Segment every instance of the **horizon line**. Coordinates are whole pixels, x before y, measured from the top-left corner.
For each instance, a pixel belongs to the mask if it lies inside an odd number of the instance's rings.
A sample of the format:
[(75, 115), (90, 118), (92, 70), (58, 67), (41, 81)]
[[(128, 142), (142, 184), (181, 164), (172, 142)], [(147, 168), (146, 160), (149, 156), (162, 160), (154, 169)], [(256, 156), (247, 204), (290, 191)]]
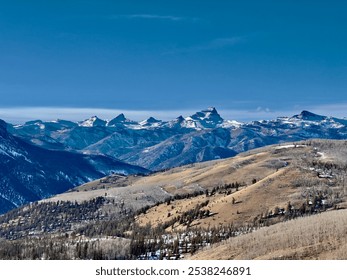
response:
[[(15, 106), (11, 107), (4, 107), (0, 108), (0, 119), (13, 124), (22, 124), (23, 122), (35, 120), (52, 121), (59, 119), (63, 120), (78, 121), (83, 121), (93, 116), (106, 120), (110, 120), (123, 113), (127, 118), (137, 121), (145, 120), (151, 117), (165, 121), (172, 120), (180, 116), (190, 116), (205, 109), (198, 110), (196, 109), (184, 109), (180, 110), (176, 109), (168, 110), (147, 110), (125, 109), (94, 108), (90, 107), (82, 107), (26, 106)], [(290, 117), (303, 111), (309, 111), (318, 114), (330, 117), (331, 113), (335, 110), (334, 117), (345, 118), (345, 113), (347, 110), (347, 104), (331, 104), (323, 106), (316, 106), (311, 108), (303, 109), (296, 108), (283, 110), (271, 110), (267, 108), (259, 107), (253, 110), (247, 109), (216, 109), (223, 119), (244, 122), (275, 119), (279, 117)], [(216, 108), (213, 105), (206, 108)]]

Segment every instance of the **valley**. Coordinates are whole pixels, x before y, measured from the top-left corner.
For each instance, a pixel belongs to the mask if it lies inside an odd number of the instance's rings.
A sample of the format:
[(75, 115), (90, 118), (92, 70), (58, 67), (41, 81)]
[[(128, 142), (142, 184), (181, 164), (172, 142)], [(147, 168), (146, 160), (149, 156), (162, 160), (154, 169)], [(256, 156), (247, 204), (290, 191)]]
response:
[[(343, 238), (343, 229), (332, 234), (315, 236), (316, 231), (308, 227), (306, 234), (312, 236), (316, 243), (301, 243), (290, 248), (278, 247), (252, 254), (236, 251), (230, 254), (225, 244), (233, 244), (234, 240), (245, 240), (266, 231), (265, 237), (278, 233), (285, 240), (290, 240), (291, 228), (296, 228), (296, 224), (305, 219), (309, 221), (322, 218), (327, 224), (322, 224), (321, 230), (334, 224), (345, 211), (347, 189), (345, 185), (347, 149), (346, 141), (320, 140), (308, 140), (299, 142), (273, 145), (242, 153), (232, 158), (196, 163), (146, 175), (136, 175), (126, 176), (114, 174), (74, 188), (64, 193), (13, 210), (0, 217), (1, 257), (6, 258), (83, 259), (163, 259), (212, 258), (217, 257), (222, 259), (237, 258), (266, 258), (296, 258), (300, 259), (321, 258), (343, 258), (342, 252), (331, 250), (339, 245), (325, 238), (335, 238), (339, 243)], [(304, 250), (304, 246), (319, 246), (320, 253), (314, 250)], [(305, 231), (304, 221), (300, 230)], [(7, 248), (17, 248), (14, 252)], [(286, 253), (278, 254), (281, 250)], [(271, 243), (271, 236), (267, 242)]]
[[(125, 276), (126, 280), (158, 278), (174, 279), (242, 277), (272, 280), (281, 277), (323, 279), (341, 277), (346, 270), (344, 262), (275, 262), (271, 260), (347, 260), (347, 1), (109, 1), (1, 1), (0, 21), (0, 251), (1, 275), (3, 279), (28, 278), (37, 280), (55, 278), (97, 279), (101, 276)], [(250, 260), (270, 260), (266, 262), (254, 262)]]
[[(347, 138), (347, 120), (318, 115), (307, 111), (288, 117), (279, 117), (273, 120), (253, 121), (245, 123), (223, 119), (213, 106), (187, 117), (180, 116), (170, 121), (162, 121), (151, 117), (142, 121), (134, 121), (121, 114), (110, 120), (104, 120), (94, 116), (83, 121), (75, 122), (61, 119), (50, 121), (35, 120), (13, 125), (1, 121), (0, 130), (0, 168), (2, 175), (0, 182), (0, 213), (4, 213), (14, 208), (64, 192), (80, 185), (106, 176), (127, 175), (140, 175), (169, 170), (176, 167), (234, 157), (240, 153), (269, 145), (289, 143), (316, 138), (342, 140)], [(165, 178), (157, 177), (158, 180), (164, 179), (163, 183), (154, 183), (152, 189), (165, 196), (165, 192), (180, 192), (180, 185), (185, 185), (185, 189), (203, 190), (205, 185), (199, 186), (200, 182), (195, 174), (182, 174), (183, 178), (190, 177), (182, 181), (178, 180), (174, 185), (167, 184)], [(148, 202), (138, 199), (138, 207), (145, 207)], [(229, 178), (222, 171), (231, 171), (220, 166), (221, 172), (219, 176)], [(137, 181), (143, 185), (150, 185), (144, 182), (152, 177)], [(160, 190), (161, 184), (166, 185), (164, 191)], [(145, 189), (146, 194), (152, 191)], [(207, 178), (202, 184), (207, 184)], [(135, 183), (133, 190), (137, 188)]]

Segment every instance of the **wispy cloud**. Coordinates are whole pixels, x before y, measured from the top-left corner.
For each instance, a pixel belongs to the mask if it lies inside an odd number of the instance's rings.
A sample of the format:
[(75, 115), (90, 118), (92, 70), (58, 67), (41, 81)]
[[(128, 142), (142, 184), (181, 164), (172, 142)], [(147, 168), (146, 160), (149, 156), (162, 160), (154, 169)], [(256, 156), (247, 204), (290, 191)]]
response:
[(213, 40), (209, 43), (204, 46), (203, 44), (201, 47), (202, 48), (222, 48), (235, 45), (245, 41), (245, 38), (243, 37), (230, 37), (228, 38), (218, 38)]
[(128, 20), (134, 19), (153, 20), (157, 20), (176, 21), (180, 21), (187, 20), (188, 18), (176, 16), (169, 15), (165, 15), (147, 14), (130, 14), (128, 15), (113, 15), (108, 18), (113, 19), (130, 19)]
[(270, 120), (275, 119), (278, 117), (288, 117), (293, 116), (293, 115), (298, 113), (297, 111), (289, 109), (281, 110), (271, 110), (267, 108), (264, 109), (259, 107), (253, 110), (249, 109), (238, 109), (220, 110), (219, 112), (221, 116), (225, 119), (230, 120), (235, 120), (245, 122), (261, 120)]
[(195, 52), (212, 50), (216, 50), (231, 47), (236, 45), (242, 43), (246, 42), (246, 37), (240, 37), (242, 36), (238, 37), (217, 38), (205, 43), (194, 45), (187, 47), (177, 48), (167, 52), (164, 54), (188, 53)]
[[(0, 108), (0, 118), (12, 124), (21, 124), (30, 120), (40, 119), (44, 121), (49, 121), (59, 119), (64, 119), (74, 121), (79, 121), (84, 120), (92, 116), (96, 115), (100, 118), (110, 120), (121, 113), (125, 114), (127, 118), (139, 121), (147, 118), (151, 116), (165, 121), (174, 119), (180, 115), (189, 116), (204, 108), (179, 109), (167, 110), (140, 110), (118, 109), (92, 108), (77, 108), (55, 107), (14, 107), (10, 108)], [(308, 107), (298, 107), (279, 110), (272, 110), (266, 107), (258, 107), (253, 110), (249, 109), (217, 109), (220, 115), (227, 120), (235, 120), (244, 122), (256, 120), (269, 120), (284, 116), (289, 117), (299, 113), (303, 110), (308, 110), (318, 114), (343, 118), (347, 116), (347, 103), (343, 104), (335, 104), (319, 105)]]
[(258, 107), (254, 110), (225, 110), (221, 110), (220, 113), (224, 118), (229, 119), (234, 119), (243, 121), (262, 120), (268, 120), (275, 119), (278, 117), (290, 117), (301, 112), (301, 111), (306, 110), (310, 111), (317, 114), (330, 117), (345, 118), (347, 117), (347, 103), (342, 103), (338, 104), (332, 104), (310, 105), (308, 106), (302, 105), (289, 108), (285, 108), (280, 110), (274, 110), (270, 108), (266, 107)]
[(0, 108), (0, 118), (8, 122), (15, 124), (20, 124), (30, 120), (34, 120), (39, 119), (45, 121), (49, 121), (58, 119), (62, 119), (74, 121), (81, 121), (95, 115), (103, 119), (109, 120), (124, 112), (127, 118), (139, 121), (147, 118), (151, 116), (157, 118), (157, 119), (168, 120), (174, 119), (180, 115), (188, 115), (193, 112), (189, 110), (138, 110), (116, 109), (94, 108), (78, 108), (56, 107), (9, 107), (7, 108)]
[[(123, 112), (126, 116), (126, 117), (137, 121), (145, 119), (151, 116), (163, 120), (171, 120), (181, 115), (185, 116), (189, 116), (205, 108), (165, 110), (138, 110), (116, 109), (94, 108), (77, 108), (55, 107), (13, 107), (11, 108), (0, 108), (0, 118), (10, 123), (17, 124), (21, 124), (27, 121), (38, 119), (45, 121), (49, 121), (59, 119), (64, 119), (74, 121), (79, 121), (84, 120), (92, 116), (96, 115), (100, 118), (109, 120)], [(257, 109), (255, 110), (219, 110), (217, 109), (223, 118), (231, 120), (245, 121), (276, 118), (280, 112), (266, 111)]]

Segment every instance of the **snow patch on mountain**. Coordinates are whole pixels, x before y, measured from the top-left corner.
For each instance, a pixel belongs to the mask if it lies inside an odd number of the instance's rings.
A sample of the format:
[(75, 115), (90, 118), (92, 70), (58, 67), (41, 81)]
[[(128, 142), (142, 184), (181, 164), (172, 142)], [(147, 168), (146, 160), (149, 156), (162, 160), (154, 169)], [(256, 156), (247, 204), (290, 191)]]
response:
[(120, 114), (116, 117), (109, 121), (108, 121), (106, 125), (109, 127), (123, 126), (127, 126), (138, 125), (138, 122), (134, 121), (131, 120), (126, 118), (124, 114), (122, 114), (124, 113)]
[(94, 116), (90, 118), (85, 120), (84, 121), (79, 123), (80, 126), (87, 127), (104, 126), (106, 126), (107, 122), (107, 121), (101, 119), (96, 116)]
[[(103, 155), (85, 155), (81, 153), (74, 152), (49, 150), (32, 144), (19, 138), (14, 136), (7, 131), (7, 124), (0, 120), (0, 195), (3, 200), (0, 205), (0, 213), (28, 202), (38, 200), (59, 193), (63, 192), (73, 187), (105, 176), (114, 173), (128, 174), (147, 173), (148, 170), (119, 161), (111, 157)], [(36, 124), (32, 122), (28, 126)]]
[(152, 117), (149, 117), (149, 118), (140, 122), (139, 125), (143, 127), (151, 127), (151, 128), (155, 127), (159, 127), (162, 123), (162, 121), (160, 120), (158, 120)]
[[(21, 127), (14, 127), (12, 131), (27, 141), (48, 149), (61, 150), (73, 150), (90, 155), (95, 154), (99, 155), (103, 154), (118, 158), (129, 163), (139, 165), (151, 169), (157, 170), (161, 168), (168, 168), (187, 163), (226, 157), (251, 149), (273, 144), (296, 141), (313, 138), (336, 139), (347, 139), (347, 120), (318, 115), (308, 111), (303, 111), (299, 114), (287, 117), (281, 117), (271, 120), (254, 121), (243, 123), (233, 120), (224, 120), (213, 106), (186, 117), (180, 116), (170, 121), (161, 121), (151, 117), (141, 122), (131, 121), (122, 113), (110, 121), (101, 120), (95, 116), (75, 126), (69, 127), (60, 125), (55, 127), (50, 123), (37, 121), (29, 122)], [(45, 126), (45, 129), (41, 129), (40, 124)]]
[(188, 128), (202, 129), (207, 128), (215, 128), (219, 125), (223, 124), (223, 120), (214, 107), (210, 107), (206, 109), (196, 113), (189, 117), (185, 118), (185, 126)]

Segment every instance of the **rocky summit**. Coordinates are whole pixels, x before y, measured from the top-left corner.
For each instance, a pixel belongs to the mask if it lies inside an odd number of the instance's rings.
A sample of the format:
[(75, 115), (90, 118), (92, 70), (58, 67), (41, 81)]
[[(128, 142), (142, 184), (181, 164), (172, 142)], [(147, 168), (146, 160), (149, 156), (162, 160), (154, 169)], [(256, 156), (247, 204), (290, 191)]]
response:
[(329, 139), (347, 139), (347, 120), (318, 115), (311, 112), (305, 111), (290, 117), (281, 117), (271, 120), (252, 121), (244, 123), (233, 120), (224, 120), (213, 106), (187, 117), (180, 116), (170, 121), (161, 121), (152, 117), (140, 122), (129, 120), (124, 114), (120, 114), (110, 121), (101, 119), (95, 116), (87, 120), (77, 123), (61, 120), (50, 122), (36, 121), (28, 122), (22, 125), (11, 126), (12, 133), (27, 142), (53, 150), (66, 150), (92, 154), (102, 154), (117, 158), (127, 163), (143, 167), (152, 170), (160, 170), (191, 163), (221, 158), (226, 158), (247, 150), (272, 144), (316, 138)]

